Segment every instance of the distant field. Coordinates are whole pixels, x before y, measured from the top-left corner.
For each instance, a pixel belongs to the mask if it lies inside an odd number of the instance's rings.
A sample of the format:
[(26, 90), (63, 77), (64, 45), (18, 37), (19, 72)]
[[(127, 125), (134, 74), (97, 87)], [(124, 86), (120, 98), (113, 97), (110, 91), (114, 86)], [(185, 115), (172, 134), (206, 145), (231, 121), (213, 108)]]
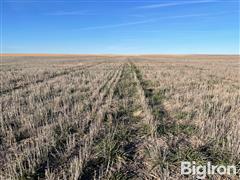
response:
[[(216, 165), (223, 164), (234, 164), (240, 166), (240, 63), (239, 56), (201, 55), (133, 55), (129, 56), (115, 55), (28, 55), (24, 54), (14, 55), (5, 54), (1, 58), (1, 81), (0, 96), (1, 100), (0, 133), (0, 179), (70, 179), (74, 180), (81, 179), (188, 179), (188, 177), (180, 175), (180, 161), (194, 161), (198, 164), (205, 164), (209, 162)], [(221, 177), (217, 175), (208, 179), (216, 179)], [(221, 179), (231, 178), (225, 176)]]

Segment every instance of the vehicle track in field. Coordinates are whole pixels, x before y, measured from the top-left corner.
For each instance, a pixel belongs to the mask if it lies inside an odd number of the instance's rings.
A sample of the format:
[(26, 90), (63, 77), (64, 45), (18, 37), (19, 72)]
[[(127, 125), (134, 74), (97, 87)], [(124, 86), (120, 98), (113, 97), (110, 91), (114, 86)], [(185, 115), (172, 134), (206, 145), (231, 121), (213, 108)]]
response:
[[(167, 112), (164, 108), (161, 101), (153, 105), (152, 98), (154, 99), (154, 90), (146, 86), (140, 72), (133, 63), (126, 64), (129, 72), (125, 71), (120, 81), (121, 86), (115, 96), (116, 100), (115, 101), (117, 107), (115, 109), (111, 109), (109, 113), (109, 124), (106, 123), (99, 138), (95, 143), (94, 151), (88, 162), (88, 166), (86, 166), (80, 179), (84, 180), (89, 179), (148, 179), (157, 178), (155, 173), (159, 173), (158, 169), (156, 170), (154, 166), (155, 159), (153, 159), (152, 155), (147, 153), (149, 149), (156, 150), (156, 153), (162, 153), (155, 147), (159, 141), (163, 142), (157, 131), (159, 126), (167, 128), (170, 127), (164, 123), (162, 118), (171, 119)], [(115, 108), (115, 103), (111, 105)], [(158, 116), (154, 114), (158, 112)], [(98, 151), (104, 151), (105, 153), (100, 152)], [(110, 148), (108, 144), (112, 145)]]
[[(111, 105), (111, 107), (107, 114), (107, 118), (104, 123), (103, 129), (99, 132), (99, 138), (95, 140), (93, 151), (84, 169), (80, 179), (84, 180), (87, 179), (127, 179), (141, 179), (145, 168), (143, 162), (144, 158), (141, 154), (142, 146), (145, 142), (147, 137), (150, 136), (150, 132), (146, 131), (145, 127), (149, 121), (145, 115), (145, 108), (139, 99), (141, 95), (138, 89), (139, 85), (136, 75), (131, 65), (127, 62), (121, 78), (114, 93), (114, 99)], [(135, 115), (133, 114), (140, 111), (141, 115)]]
[[(143, 174), (144, 179), (161, 179), (169, 177), (168, 163), (171, 163), (167, 159), (169, 154), (167, 153), (174, 151), (172, 144), (174, 139), (177, 139), (175, 132), (172, 132), (173, 129), (178, 128), (175, 119), (172, 118), (167, 110), (164, 108), (163, 101), (165, 98), (165, 91), (163, 90), (156, 89), (150, 80), (145, 80), (142, 73), (134, 63), (131, 64), (135, 72), (139, 85), (139, 89), (141, 92), (143, 99), (143, 103), (145, 107), (147, 116), (150, 118), (148, 119), (151, 131), (151, 135), (142, 148), (149, 153), (145, 155), (144, 162), (146, 168)], [(184, 139), (180, 139), (179, 142), (184, 144), (187, 141), (181, 141)], [(176, 169), (173, 170), (176, 171)]]

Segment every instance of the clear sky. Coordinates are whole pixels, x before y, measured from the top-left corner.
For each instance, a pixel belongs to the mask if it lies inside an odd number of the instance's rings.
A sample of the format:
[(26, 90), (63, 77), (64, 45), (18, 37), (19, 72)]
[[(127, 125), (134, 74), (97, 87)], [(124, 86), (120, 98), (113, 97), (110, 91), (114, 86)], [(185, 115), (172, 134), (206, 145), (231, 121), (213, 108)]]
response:
[(103, 53), (124, 54), (147, 54), (151, 53), (174, 54), (239, 54), (239, 0), (144, 0), (83, 0), (1, 0), (1, 31), (2, 49), (3, 53), (60, 53), (91, 54), (95, 53), (99, 54)]

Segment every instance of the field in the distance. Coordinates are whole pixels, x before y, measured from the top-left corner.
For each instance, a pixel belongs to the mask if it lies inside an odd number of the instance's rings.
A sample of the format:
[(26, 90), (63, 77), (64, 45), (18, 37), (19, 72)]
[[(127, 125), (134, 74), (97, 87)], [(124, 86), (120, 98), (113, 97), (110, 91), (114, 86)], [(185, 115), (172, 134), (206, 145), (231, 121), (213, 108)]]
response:
[[(209, 162), (216, 165), (224, 164), (229, 165), (234, 164), (240, 166), (240, 123), (239, 119), (240, 111), (240, 65), (239, 56), (197, 55), (151, 55), (139, 56), (55, 55), (3, 55), (1, 59), (1, 83), (0, 96), (1, 100), (0, 133), (0, 179), (75, 179), (191, 179), (191, 177), (180, 176), (180, 161), (194, 161), (198, 164), (205, 164)], [(209, 179), (218, 179), (218, 175), (209, 177)]]

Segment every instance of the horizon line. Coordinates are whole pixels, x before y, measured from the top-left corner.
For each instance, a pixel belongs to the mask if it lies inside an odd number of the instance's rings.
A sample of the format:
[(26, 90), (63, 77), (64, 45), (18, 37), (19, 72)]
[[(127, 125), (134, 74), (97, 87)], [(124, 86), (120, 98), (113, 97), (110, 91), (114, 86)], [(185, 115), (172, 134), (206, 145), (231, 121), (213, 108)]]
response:
[(114, 53), (98, 53), (86, 54), (82, 53), (78, 54), (72, 53), (35, 53), (1, 53), (0, 57), (9, 56), (240, 56), (240, 54), (220, 54), (212, 53), (214, 54), (209, 53), (205, 54), (207, 53), (175, 53), (168, 54), (160, 53), (153, 53), (139, 54), (135, 53), (131, 54), (125, 53), (127, 54), (121, 53), (122, 54)]

